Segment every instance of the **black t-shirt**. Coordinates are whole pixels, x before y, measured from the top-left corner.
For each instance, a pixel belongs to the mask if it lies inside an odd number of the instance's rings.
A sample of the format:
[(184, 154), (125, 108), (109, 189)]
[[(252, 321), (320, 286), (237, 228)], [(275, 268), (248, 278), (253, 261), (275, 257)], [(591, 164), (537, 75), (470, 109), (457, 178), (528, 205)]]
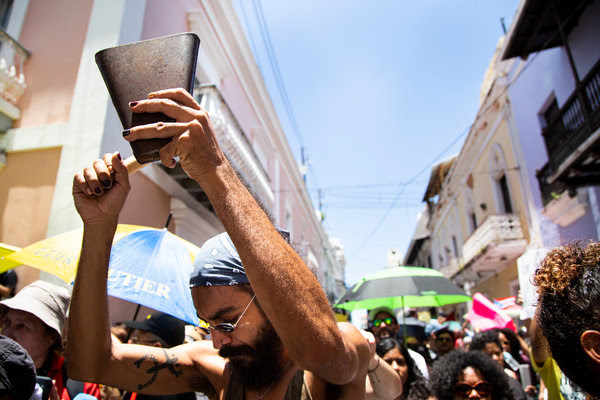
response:
[(519, 381), (509, 376), (508, 375), (509, 391), (510, 391), (512, 395), (514, 400), (527, 400), (527, 397)]

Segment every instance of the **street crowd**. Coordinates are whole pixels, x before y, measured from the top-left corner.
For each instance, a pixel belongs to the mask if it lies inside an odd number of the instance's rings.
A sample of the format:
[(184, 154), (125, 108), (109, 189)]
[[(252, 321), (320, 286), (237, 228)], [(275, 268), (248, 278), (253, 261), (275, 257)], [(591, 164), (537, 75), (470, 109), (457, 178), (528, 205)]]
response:
[(538, 290), (537, 315), (517, 332), (510, 329), (493, 329), (477, 332), (462, 321), (451, 325), (452, 316), (440, 313), (423, 338), (406, 332), (396, 311), (384, 307), (369, 310), (369, 328), (363, 331), (346, 322), (337, 322), (327, 298), (315, 276), (273, 224), (238, 177), (217, 142), (207, 112), (182, 88), (151, 93), (148, 98), (130, 103), (132, 113), (161, 112), (175, 121), (132, 127), (124, 139), (172, 138), (160, 151), (161, 161), (166, 167), (174, 167), (176, 157), (187, 174), (203, 188), (226, 231), (206, 241), (196, 257), (189, 284), (200, 325), (188, 330), (184, 323), (164, 313), (154, 313), (139, 321), (127, 321), (111, 327), (107, 298), (107, 280), (111, 246), (121, 210), (130, 189), (128, 173), (119, 152), (105, 154), (73, 177), (73, 199), (84, 226), (80, 258), (73, 291), (40, 280), (1, 301), (0, 399), (163, 399), (494, 399), (592, 399), (600, 394), (600, 316), (600, 243), (571, 243), (550, 251), (532, 278)]

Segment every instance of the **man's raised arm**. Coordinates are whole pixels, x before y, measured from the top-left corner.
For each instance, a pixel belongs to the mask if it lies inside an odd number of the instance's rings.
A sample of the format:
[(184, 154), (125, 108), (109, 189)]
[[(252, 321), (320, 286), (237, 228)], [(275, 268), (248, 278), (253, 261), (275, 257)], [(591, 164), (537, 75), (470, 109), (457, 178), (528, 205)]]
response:
[(165, 123), (132, 128), (126, 139), (132, 141), (145, 138), (162, 137), (173, 137), (172, 142), (161, 149), (160, 153), (163, 164), (169, 167), (175, 166), (175, 157), (179, 157), (183, 168), (190, 177), (198, 182), (205, 192), (238, 251), (251, 285), (265, 313), (297, 365), (334, 384), (346, 384), (362, 375), (363, 385), (369, 357), (368, 345), (358, 330), (351, 327), (339, 330), (325, 294), (316, 278), (296, 252), (287, 244), (240, 180), (220, 149), (206, 111), (201, 108), (185, 90), (173, 89), (150, 94), (149, 99), (137, 102), (132, 108), (132, 112), (162, 112), (175, 119), (177, 123)]
[[(194, 366), (185, 345), (169, 349), (162, 349), (146, 346), (116, 343), (111, 340), (109, 324), (107, 297), (107, 277), (111, 246), (117, 226), (118, 216), (130, 189), (127, 170), (118, 153), (104, 155), (104, 160), (96, 160), (94, 164), (75, 176), (73, 186), (73, 195), (76, 208), (84, 223), (83, 240), (78, 269), (73, 291), (68, 323), (68, 341), (66, 352), (69, 377), (76, 379), (101, 383), (132, 391), (152, 394), (175, 393), (202, 389), (202, 374)], [(195, 344), (195, 354), (206, 354), (205, 362), (223, 363), (210, 346)]]

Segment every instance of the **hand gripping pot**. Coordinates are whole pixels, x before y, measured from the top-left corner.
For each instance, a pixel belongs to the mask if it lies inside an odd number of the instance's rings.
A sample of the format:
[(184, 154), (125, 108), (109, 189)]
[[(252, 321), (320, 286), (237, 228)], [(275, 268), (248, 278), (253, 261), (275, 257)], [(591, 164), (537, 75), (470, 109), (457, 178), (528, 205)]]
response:
[[(128, 44), (105, 49), (96, 53), (95, 58), (121, 122), (124, 129), (130, 129), (131, 127), (159, 122), (173, 122), (174, 120), (161, 113), (134, 113), (130, 110), (129, 102), (147, 98), (149, 92), (173, 88), (183, 88), (193, 95), (194, 78), (200, 40), (195, 33), (182, 33)], [(136, 160), (141, 164), (153, 161), (159, 160), (159, 150), (172, 139), (148, 139), (138, 140), (130, 143)]]

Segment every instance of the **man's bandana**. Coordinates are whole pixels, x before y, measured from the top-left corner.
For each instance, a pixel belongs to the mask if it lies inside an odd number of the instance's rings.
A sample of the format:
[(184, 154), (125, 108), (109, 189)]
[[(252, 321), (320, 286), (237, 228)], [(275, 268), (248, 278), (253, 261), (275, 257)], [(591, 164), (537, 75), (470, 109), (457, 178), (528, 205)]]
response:
[(195, 258), (193, 271), (190, 277), (190, 287), (205, 286), (222, 286), (242, 284), (249, 282), (240, 258), (228, 234), (224, 232), (206, 241)]

